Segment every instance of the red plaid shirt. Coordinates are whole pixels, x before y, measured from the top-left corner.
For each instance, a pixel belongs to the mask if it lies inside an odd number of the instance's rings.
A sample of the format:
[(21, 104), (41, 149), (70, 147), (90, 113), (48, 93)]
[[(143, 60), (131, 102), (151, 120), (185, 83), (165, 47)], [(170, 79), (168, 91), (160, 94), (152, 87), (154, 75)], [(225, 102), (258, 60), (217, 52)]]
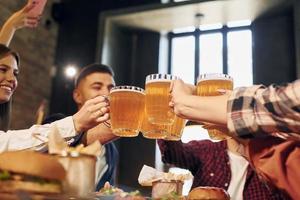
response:
[(249, 87), (244, 87), (235, 89), (229, 99), (228, 104), (228, 128), (231, 134), (235, 134), (242, 138), (247, 138), (258, 137), (267, 135), (271, 135), (287, 139), (300, 139), (300, 80), (296, 80), (296, 81), (287, 85), (278, 86), (272, 85), (268, 87), (260, 85)]
[[(200, 141), (192, 141), (188, 143), (164, 141), (165, 140), (158, 140), (158, 142), (162, 155), (163, 162), (176, 165), (176, 166), (190, 170), (194, 177), (193, 185), (192, 188), (199, 186), (211, 186), (223, 188), (227, 191), (231, 178), (231, 173), (228, 153), (227, 152), (227, 145), (226, 141), (218, 142), (215, 143), (208, 140)], [(261, 181), (251, 167), (248, 167), (247, 175), (243, 193), (243, 198), (246, 200), (281, 200), (288, 199), (278, 191), (272, 190), (267, 187), (265, 183)]]

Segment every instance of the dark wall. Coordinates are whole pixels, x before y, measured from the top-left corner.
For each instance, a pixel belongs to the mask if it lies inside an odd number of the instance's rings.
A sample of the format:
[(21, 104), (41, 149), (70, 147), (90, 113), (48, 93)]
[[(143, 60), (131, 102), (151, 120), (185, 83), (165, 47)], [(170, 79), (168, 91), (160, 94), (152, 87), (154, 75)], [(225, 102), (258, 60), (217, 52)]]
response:
[(51, 102), (50, 109), (50, 113), (61, 112), (68, 114), (72, 114), (76, 109), (74, 103), (70, 97), (73, 85), (71, 80), (66, 80), (63, 74), (64, 67), (68, 64), (73, 64), (79, 67), (82, 67), (95, 61), (97, 45), (98, 33), (98, 22), (99, 14), (105, 11), (115, 9), (135, 6), (152, 3), (159, 3), (159, 0), (83, 0), (62, 0), (62, 3), (56, 4), (53, 8), (53, 14), (59, 23), (60, 24), (58, 37), (56, 57), (55, 61), (57, 69), (56, 75), (53, 81)]
[(288, 9), (283, 12), (273, 14), (269, 14), (258, 19), (253, 23), (253, 61), (254, 79), (254, 83), (262, 83), (268, 85), (272, 83), (280, 84), (280, 83), (292, 81), (296, 79), (296, 68), (295, 45), (294, 29), (293, 16), (293, 9)]

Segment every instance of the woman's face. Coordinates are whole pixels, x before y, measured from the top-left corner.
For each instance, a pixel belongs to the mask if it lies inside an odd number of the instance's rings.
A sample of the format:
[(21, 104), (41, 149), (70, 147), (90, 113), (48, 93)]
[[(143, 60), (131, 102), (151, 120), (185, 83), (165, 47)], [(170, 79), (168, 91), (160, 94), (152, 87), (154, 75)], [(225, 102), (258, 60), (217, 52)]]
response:
[(7, 56), (0, 59), (0, 103), (4, 103), (9, 101), (11, 97), (17, 86), (17, 76), (19, 72), (17, 62), (14, 56), (10, 55)]

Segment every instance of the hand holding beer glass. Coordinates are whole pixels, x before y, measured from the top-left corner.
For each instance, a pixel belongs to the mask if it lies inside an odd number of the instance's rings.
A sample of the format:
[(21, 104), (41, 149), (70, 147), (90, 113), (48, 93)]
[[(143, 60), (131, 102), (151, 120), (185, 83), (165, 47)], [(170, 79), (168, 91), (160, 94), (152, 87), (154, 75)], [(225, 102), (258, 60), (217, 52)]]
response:
[(116, 86), (111, 89), (110, 94), (110, 115), (111, 125), (112, 131), (115, 135), (123, 137), (134, 137), (138, 135), (141, 127), (145, 108), (145, 94), (143, 89), (138, 87), (132, 86)]
[[(216, 74), (203, 74), (199, 75), (197, 83), (197, 95), (200, 96), (215, 96), (222, 95), (217, 91), (221, 89), (228, 90), (233, 90), (233, 78), (226, 74), (220, 74), (214, 73)], [(211, 139), (220, 140), (225, 140), (227, 136), (223, 133), (216, 129), (207, 129), (209, 135)]]

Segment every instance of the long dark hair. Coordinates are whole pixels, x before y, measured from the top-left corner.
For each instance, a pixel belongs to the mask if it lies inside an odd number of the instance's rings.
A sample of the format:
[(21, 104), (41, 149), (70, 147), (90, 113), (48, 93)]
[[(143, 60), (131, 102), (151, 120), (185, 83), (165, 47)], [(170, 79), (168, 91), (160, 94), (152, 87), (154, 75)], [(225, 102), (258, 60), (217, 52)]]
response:
[[(0, 104), (0, 130), (7, 131), (9, 126), (10, 121), (11, 109), (11, 98), (8, 102)], [(0, 59), (1, 59), (9, 55), (12, 55), (16, 60), (18, 67), (20, 64), (20, 59), (18, 53), (17, 53), (6, 46), (2, 44), (0, 44)]]

